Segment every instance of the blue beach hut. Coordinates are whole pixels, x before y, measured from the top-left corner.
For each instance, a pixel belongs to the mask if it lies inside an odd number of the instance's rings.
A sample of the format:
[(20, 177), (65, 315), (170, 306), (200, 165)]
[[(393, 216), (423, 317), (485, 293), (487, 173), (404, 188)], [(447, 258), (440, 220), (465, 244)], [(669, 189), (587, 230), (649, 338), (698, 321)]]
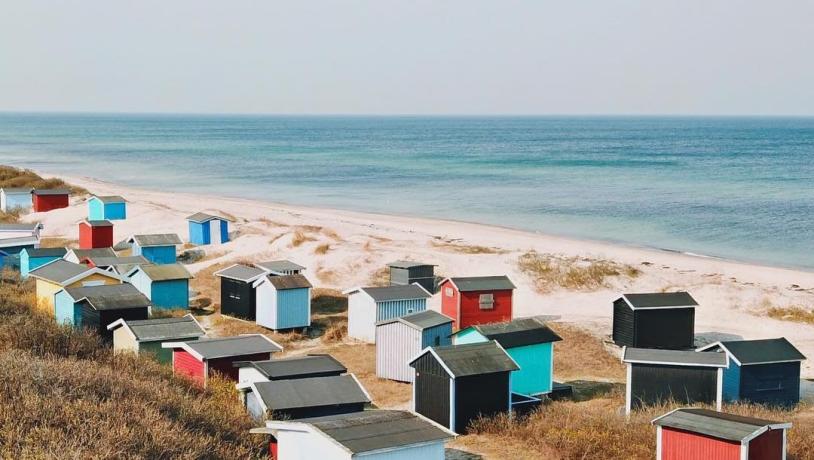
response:
[(26, 279), (31, 271), (54, 260), (61, 259), (66, 255), (67, 251), (65, 248), (25, 248), (20, 253), (20, 273), (22, 278)]
[(181, 308), (189, 308), (189, 280), (192, 276), (183, 265), (176, 263), (170, 264), (136, 266), (128, 272), (126, 276), (132, 284), (150, 300), (154, 308), (164, 309)]
[(302, 328), (310, 326), (311, 300), (311, 283), (301, 274), (277, 276), (268, 275), (254, 281), (252, 285), (256, 294), (256, 324), (274, 330), (280, 330), (296, 328)]
[(88, 220), (94, 221), (109, 220), (126, 220), (126, 200), (120, 196), (92, 196), (88, 201)]
[(516, 319), (509, 322), (476, 325), (460, 330), (452, 336), (453, 344), (458, 345), (477, 343), (485, 343), (491, 340), (498, 342), (518, 365), (520, 369), (512, 374), (511, 383), (512, 392), (522, 395), (533, 396), (551, 393), (553, 386), (553, 377), (554, 343), (563, 339), (548, 327), (542, 319), (534, 317)]
[(229, 241), (229, 224), (230, 220), (221, 216), (208, 214), (200, 212), (187, 217), (189, 229), (189, 242), (198, 245), (221, 244)]
[(182, 244), (181, 239), (175, 234), (147, 234), (143, 235), (134, 235), (127, 239), (127, 243), (131, 245), (132, 250), (130, 255), (135, 256), (141, 255), (153, 264), (172, 264), (176, 263), (176, 246)]

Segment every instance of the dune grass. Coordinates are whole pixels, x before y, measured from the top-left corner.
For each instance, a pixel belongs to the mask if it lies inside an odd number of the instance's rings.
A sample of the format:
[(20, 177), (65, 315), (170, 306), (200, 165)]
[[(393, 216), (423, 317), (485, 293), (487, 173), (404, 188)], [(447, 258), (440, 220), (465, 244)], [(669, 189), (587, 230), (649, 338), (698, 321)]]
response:
[(39, 189), (66, 188), (70, 190), (73, 195), (85, 195), (89, 192), (83, 188), (71, 185), (60, 179), (54, 178), (46, 179), (40, 176), (31, 170), (12, 167), (10, 166), (0, 165), (0, 188), (23, 188), (27, 187)]
[(304, 232), (299, 230), (295, 231), (289, 244), (289, 246), (293, 248), (298, 247), (307, 242), (316, 241), (315, 239)]
[(331, 245), (326, 243), (327, 244), (321, 244), (314, 248), (313, 254), (317, 255), (323, 255), (327, 253), (331, 250)]
[(555, 343), (555, 361), (554, 366), (555, 378), (559, 380), (583, 379), (593, 379), (611, 381), (625, 381), (625, 369), (619, 358), (609, 351), (601, 339), (574, 324), (564, 323), (550, 323), (549, 325), (563, 340)]
[(533, 280), (535, 289), (541, 293), (545, 293), (562, 288), (576, 290), (592, 290), (607, 286), (608, 281), (612, 278), (634, 278), (640, 275), (641, 271), (635, 267), (606, 260), (574, 257), (566, 257), (549, 254), (542, 254), (535, 251), (528, 251), (518, 258), (518, 268)]
[(814, 324), (814, 310), (800, 306), (790, 306), (788, 307), (771, 307), (767, 310), (766, 315), (771, 318), (784, 321), (788, 321), (809, 324)]
[(482, 255), (505, 254), (509, 252), (507, 250), (495, 247), (478, 245), (465, 244), (452, 241), (442, 240), (434, 240), (430, 243), (433, 247), (451, 252), (463, 254), (476, 255)]

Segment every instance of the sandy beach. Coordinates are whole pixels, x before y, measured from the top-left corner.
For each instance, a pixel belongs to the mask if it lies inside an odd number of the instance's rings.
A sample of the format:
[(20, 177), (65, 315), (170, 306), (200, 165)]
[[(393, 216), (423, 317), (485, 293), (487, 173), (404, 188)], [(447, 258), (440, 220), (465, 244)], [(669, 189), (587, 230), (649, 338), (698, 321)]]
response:
[[(565, 321), (578, 324), (609, 341), (611, 326), (611, 302), (622, 292), (639, 292), (688, 290), (700, 304), (696, 314), (696, 333), (700, 339), (738, 338), (759, 339), (785, 336), (807, 356), (814, 356), (814, 326), (767, 317), (769, 307), (810, 306), (814, 303), (814, 273), (756, 265), (669, 252), (557, 237), (476, 224), (293, 206), (250, 200), (137, 189), (85, 177), (54, 176), (42, 171), (42, 176), (57, 177), (101, 195), (121, 195), (128, 200), (128, 220), (115, 223), (116, 241), (135, 233), (177, 232), (185, 241), (188, 236), (186, 216), (198, 211), (220, 213), (235, 219), (231, 229), (235, 234), (229, 243), (206, 247), (206, 259), (188, 266), (194, 274), (211, 265), (235, 261), (287, 258), (307, 267), (307, 275), (316, 286), (340, 289), (369, 284), (386, 262), (398, 259), (410, 259), (437, 264), (436, 274), (461, 276), (507, 274), (516, 284), (515, 316), (558, 315)], [(584, 291), (559, 289), (542, 293), (535, 290), (534, 281), (518, 267), (518, 257), (531, 250), (544, 254), (615, 261), (640, 269), (639, 276), (610, 278), (605, 287)], [(86, 216), (86, 204), (76, 197), (69, 208), (24, 216), (24, 221), (44, 223), (43, 236), (76, 240), (78, 222)], [(814, 362), (803, 362), (803, 378), (814, 378)], [(470, 250), (475, 246), (489, 248), (486, 252)]]

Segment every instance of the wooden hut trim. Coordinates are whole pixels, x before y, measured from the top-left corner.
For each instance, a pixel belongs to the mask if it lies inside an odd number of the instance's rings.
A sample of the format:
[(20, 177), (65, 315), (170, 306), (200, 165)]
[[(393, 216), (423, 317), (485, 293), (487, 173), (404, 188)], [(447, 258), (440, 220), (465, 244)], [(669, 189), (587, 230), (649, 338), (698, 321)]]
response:
[[(361, 286), (348, 289), (342, 292), (343, 294), (347, 295), (359, 292), (363, 293), (377, 303), (382, 302), (391, 302), (411, 300), (426, 298), (431, 298), (433, 295), (418, 283), (413, 283), (407, 286), (401, 285), (395, 285), (380, 287), (361, 287)], [(387, 290), (400, 292), (400, 295), (392, 297), (388, 296), (385, 298), (378, 298), (367, 290), (387, 291)], [(419, 288), (421, 292), (420, 294), (417, 292), (412, 296), (407, 295), (407, 289), (413, 290), (412, 286)]]
[(262, 269), (241, 264), (234, 264), (230, 266), (213, 273), (214, 276), (231, 279), (248, 283), (252, 283), (262, 277), (266, 276), (268, 272)]
[[(631, 293), (622, 294), (620, 298), (624, 300), (627, 305), (634, 311), (641, 310), (649, 310), (670, 309), (693, 308), (697, 307), (698, 305), (688, 292), (682, 292), (685, 294), (694, 302), (691, 304), (681, 304), (658, 306), (635, 306), (633, 302), (627, 297), (630, 295), (635, 295)], [(663, 294), (661, 293), (654, 293), (650, 295)], [(676, 294), (674, 293), (664, 293), (667, 294)]]
[(741, 366), (771, 364), (795, 362), (799, 362), (807, 359), (806, 357), (801, 355), (801, 357), (797, 358), (781, 360), (759, 361), (744, 363), (743, 364), (731, 350), (727, 348), (725, 344), (720, 341), (701, 347), (696, 350), (698, 352), (706, 352), (717, 347), (721, 348), (726, 354), (732, 360), (739, 366)]

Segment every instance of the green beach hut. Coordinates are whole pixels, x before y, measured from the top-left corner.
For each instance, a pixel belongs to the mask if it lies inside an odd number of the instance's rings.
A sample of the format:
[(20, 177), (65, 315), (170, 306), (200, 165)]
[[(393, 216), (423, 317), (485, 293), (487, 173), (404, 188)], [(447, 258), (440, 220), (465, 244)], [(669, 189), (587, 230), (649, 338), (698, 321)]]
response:
[(537, 317), (521, 318), (506, 322), (470, 326), (457, 332), (452, 336), (453, 344), (457, 345), (486, 342), (493, 340), (499, 343), (520, 368), (511, 374), (511, 391), (520, 395), (536, 396), (551, 393), (553, 386), (553, 375), (554, 343), (563, 339), (549, 328), (541, 318)]

